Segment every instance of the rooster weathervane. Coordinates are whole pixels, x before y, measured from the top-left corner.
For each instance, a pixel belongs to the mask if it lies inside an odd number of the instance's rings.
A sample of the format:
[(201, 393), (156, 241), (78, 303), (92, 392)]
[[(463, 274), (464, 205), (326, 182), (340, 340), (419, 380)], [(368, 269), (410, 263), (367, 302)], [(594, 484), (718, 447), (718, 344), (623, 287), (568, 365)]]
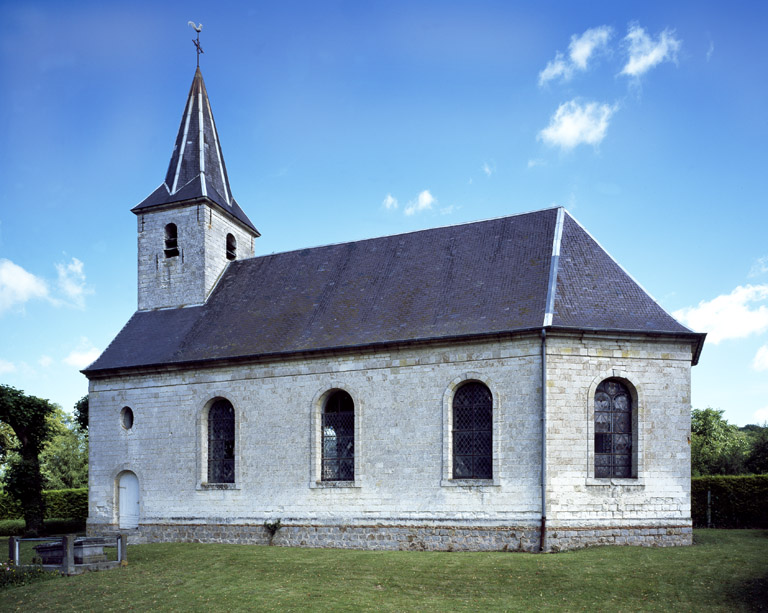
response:
[(199, 69), (199, 60), (200, 54), (204, 53), (199, 41), (199, 36), (203, 26), (203, 24), (195, 25), (194, 21), (188, 21), (188, 25), (192, 27), (197, 33), (197, 38), (192, 40), (196, 48), (197, 56), (197, 66)]

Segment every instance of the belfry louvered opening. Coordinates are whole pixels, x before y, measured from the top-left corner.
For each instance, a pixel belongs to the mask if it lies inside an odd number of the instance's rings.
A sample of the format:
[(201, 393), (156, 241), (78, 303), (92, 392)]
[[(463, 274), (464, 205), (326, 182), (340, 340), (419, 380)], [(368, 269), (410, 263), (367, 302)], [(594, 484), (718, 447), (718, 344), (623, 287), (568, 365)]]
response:
[(492, 395), (487, 386), (479, 382), (470, 382), (463, 385), (455, 392), (453, 403), (453, 479), (492, 479)]
[(208, 483), (234, 483), (235, 471), (235, 415), (233, 405), (226, 399), (219, 399), (211, 407), (208, 414)]
[(322, 469), (321, 480), (326, 481), (354, 481), (354, 476), (355, 418), (354, 411), (354, 403), (351, 397), (346, 391), (336, 390), (328, 398), (323, 409), (322, 420)]
[(236, 260), (237, 254), (236, 240), (233, 234), (229, 233), (226, 237), (226, 256), (227, 260), (232, 261)]
[(164, 245), (164, 254), (166, 258), (174, 257), (179, 255), (178, 242), (178, 234), (177, 227), (174, 223), (170, 223), (165, 226), (164, 236), (165, 234)]

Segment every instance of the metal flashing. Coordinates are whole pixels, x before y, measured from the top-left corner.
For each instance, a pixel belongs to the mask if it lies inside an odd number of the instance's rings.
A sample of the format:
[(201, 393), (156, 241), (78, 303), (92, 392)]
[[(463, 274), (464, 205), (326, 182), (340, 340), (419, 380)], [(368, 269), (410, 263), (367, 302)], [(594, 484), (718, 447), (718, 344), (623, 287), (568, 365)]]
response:
[(557, 217), (553, 239), (553, 245), (550, 263), (549, 278), (543, 327), (547, 327), (551, 326), (553, 322), (555, 297), (557, 289), (557, 277), (563, 231), (564, 213), (565, 209), (561, 207), (557, 209)]
[(177, 189), (178, 181), (185, 150), (190, 120), (193, 107), (193, 96), (189, 95), (187, 109), (185, 115), (185, 122), (182, 139), (180, 143), (177, 143), (177, 149), (179, 145), (178, 158), (177, 166), (172, 187), (171, 186), (170, 193), (172, 194), (176, 193)]

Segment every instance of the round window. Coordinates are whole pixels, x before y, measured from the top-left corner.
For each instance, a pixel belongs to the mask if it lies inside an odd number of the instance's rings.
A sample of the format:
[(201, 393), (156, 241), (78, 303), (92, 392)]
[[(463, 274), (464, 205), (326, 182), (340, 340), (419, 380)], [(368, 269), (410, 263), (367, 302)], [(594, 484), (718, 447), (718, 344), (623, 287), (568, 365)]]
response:
[(133, 412), (131, 408), (126, 406), (122, 409), (121, 414), (121, 420), (122, 426), (126, 429), (130, 430), (133, 425), (134, 417)]

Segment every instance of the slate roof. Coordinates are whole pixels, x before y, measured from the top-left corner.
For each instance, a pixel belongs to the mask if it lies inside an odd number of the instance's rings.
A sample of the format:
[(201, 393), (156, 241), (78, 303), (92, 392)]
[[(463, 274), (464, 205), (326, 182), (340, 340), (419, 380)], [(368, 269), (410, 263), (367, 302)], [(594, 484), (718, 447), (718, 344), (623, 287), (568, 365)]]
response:
[(259, 236), (258, 231), (232, 195), (222, 151), (207, 92), (199, 66), (194, 76), (180, 124), (165, 181), (143, 201), (131, 210), (137, 214), (153, 207), (203, 198), (213, 203), (226, 213), (236, 218)]
[(204, 306), (136, 312), (99, 359), (84, 371), (89, 376), (120, 369), (251, 358), (439, 340), (448, 340), (523, 332), (541, 328), (671, 335), (691, 340), (696, 363), (705, 335), (693, 333), (664, 311), (564, 209), (558, 208), (472, 223), (269, 255), (230, 263)]

